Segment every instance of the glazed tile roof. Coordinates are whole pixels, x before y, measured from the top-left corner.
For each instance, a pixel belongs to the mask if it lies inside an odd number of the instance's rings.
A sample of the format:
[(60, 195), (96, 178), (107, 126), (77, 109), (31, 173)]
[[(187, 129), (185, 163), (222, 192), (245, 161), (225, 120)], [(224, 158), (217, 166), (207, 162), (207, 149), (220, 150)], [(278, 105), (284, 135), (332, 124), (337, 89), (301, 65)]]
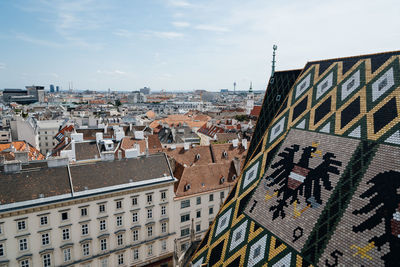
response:
[(238, 266), (397, 266), (400, 261), (400, 230), (400, 51), (377, 54), (308, 62), (302, 70), (278, 72), (270, 79), (245, 166), (234, 189), (225, 202), (192, 259), (193, 266), (198, 267), (205, 263), (208, 267), (223, 266), (229, 267)]

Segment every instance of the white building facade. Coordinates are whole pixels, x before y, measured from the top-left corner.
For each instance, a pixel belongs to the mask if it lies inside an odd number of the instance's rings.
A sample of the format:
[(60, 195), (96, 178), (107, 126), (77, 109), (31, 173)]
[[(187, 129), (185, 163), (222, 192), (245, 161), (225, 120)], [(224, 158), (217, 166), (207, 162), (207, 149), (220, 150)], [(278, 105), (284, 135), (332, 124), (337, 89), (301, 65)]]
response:
[[(175, 228), (168, 218), (174, 218), (173, 186), (175, 179), (171, 176), (163, 155), (150, 156), (151, 165), (160, 160), (164, 167), (159, 170), (166, 172), (162, 175), (144, 179), (121, 179), (127, 182), (93, 188), (93, 181), (89, 181), (82, 191), (75, 191), (46, 197), (47, 193), (39, 195), (35, 198), (28, 200), (0, 205), (0, 267), (22, 266), (20, 267), (40, 266), (46, 267), (53, 266), (143, 266), (149, 264), (156, 264), (163, 267), (172, 266), (174, 248)], [(51, 168), (47, 166), (43, 172), (58, 173), (64, 172), (69, 178), (71, 188), (77, 189), (80, 185), (79, 176), (73, 173), (82, 172), (82, 166), (74, 171), (74, 165)], [(86, 168), (94, 168), (88, 172), (96, 172), (95, 168), (103, 168), (99, 165), (107, 164), (107, 169), (116, 162), (120, 162), (117, 168), (123, 168), (123, 162), (142, 166), (147, 169), (149, 160), (145, 158), (108, 162), (96, 162)], [(36, 175), (27, 171), (22, 171), (24, 176)], [(0, 196), (7, 198), (7, 193), (0, 190)], [(0, 178), (4, 178), (7, 174), (3, 172)], [(34, 186), (39, 188), (35, 191), (40, 192), (40, 186)], [(21, 171), (13, 176), (21, 175)]]

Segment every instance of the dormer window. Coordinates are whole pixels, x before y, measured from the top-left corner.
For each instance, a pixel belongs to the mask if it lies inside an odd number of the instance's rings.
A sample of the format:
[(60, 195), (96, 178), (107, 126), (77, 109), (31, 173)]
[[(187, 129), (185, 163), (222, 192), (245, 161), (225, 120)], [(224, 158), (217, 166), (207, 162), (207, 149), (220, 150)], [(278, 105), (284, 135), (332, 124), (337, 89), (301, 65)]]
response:
[(220, 179), (220, 184), (223, 184), (225, 182), (225, 178), (223, 175)]
[(195, 159), (198, 160), (200, 159), (200, 154), (196, 154)]
[(223, 157), (226, 158), (228, 157), (228, 155), (226, 151), (223, 151)]
[(186, 191), (190, 190), (191, 186), (190, 184), (186, 184), (184, 190), (185, 188), (185, 192)]
[(236, 178), (236, 175), (233, 175), (232, 178), (233, 181), (236, 180), (237, 176)]

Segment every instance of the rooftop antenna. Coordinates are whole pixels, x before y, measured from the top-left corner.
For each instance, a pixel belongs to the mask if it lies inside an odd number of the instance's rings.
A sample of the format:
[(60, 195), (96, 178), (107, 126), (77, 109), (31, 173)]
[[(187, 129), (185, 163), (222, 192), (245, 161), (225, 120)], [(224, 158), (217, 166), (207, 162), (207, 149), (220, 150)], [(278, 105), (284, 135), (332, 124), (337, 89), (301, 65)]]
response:
[(275, 51), (277, 50), (277, 45), (274, 44), (273, 47), (273, 57), (272, 64), (271, 77), (275, 76), (274, 75), (275, 69), (275, 62), (276, 64), (275, 57), (275, 53), (276, 55)]
[(250, 93), (252, 93), (253, 92), (252, 87), (252, 82), (250, 82), (249, 94)]
[(234, 89), (234, 94), (237, 94), (235, 93), (236, 89), (236, 82), (233, 83)]

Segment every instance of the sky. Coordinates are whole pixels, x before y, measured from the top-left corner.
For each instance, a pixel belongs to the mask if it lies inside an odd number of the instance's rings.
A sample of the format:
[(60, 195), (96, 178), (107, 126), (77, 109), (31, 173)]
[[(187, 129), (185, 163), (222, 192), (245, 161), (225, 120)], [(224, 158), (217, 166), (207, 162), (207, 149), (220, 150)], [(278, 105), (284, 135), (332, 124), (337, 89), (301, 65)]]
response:
[(58, 85), (66, 91), (72, 81), (74, 89), (133, 91), (146, 86), (153, 90), (182, 91), (201, 89), (215, 91), (225, 88), (233, 90), (233, 82), (237, 83), (236, 90), (247, 90), (251, 81), (255, 90), (264, 90), (271, 73), (272, 45), (277, 44), (276, 70), (282, 70), (302, 68), (308, 61), (396, 50), (400, 50), (400, 0), (327, 0), (277, 1), (255, 0), (58, 0), (1, 0), (0, 8), (0, 88), (23, 88), (27, 85), (44, 85), (47, 89), (50, 84)]

